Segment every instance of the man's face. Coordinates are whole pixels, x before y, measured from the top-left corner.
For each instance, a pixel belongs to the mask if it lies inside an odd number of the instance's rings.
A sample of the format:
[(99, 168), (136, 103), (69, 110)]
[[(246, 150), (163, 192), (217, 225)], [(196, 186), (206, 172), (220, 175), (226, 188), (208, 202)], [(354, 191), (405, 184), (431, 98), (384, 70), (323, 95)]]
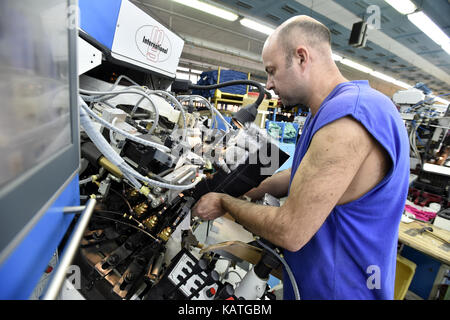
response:
[(266, 90), (273, 90), (278, 95), (282, 102), (286, 107), (306, 103), (305, 96), (306, 91), (304, 87), (305, 80), (301, 75), (301, 70), (299, 70), (299, 66), (294, 63), (287, 63), (285, 54), (282, 47), (277, 44), (277, 41), (271, 40), (264, 48), (262, 54), (263, 62), (267, 75)]

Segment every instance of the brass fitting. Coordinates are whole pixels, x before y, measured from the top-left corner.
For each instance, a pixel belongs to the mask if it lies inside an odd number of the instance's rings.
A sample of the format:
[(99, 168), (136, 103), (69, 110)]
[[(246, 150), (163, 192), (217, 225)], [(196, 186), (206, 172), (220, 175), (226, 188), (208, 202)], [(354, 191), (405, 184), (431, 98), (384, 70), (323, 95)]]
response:
[(150, 230), (154, 228), (156, 225), (158, 221), (158, 217), (155, 215), (152, 216), (148, 218), (143, 221), (144, 225)]
[(116, 166), (106, 158), (105, 157), (101, 157), (98, 161), (99, 165), (100, 165), (111, 173), (118, 178), (123, 178), (123, 174), (117, 166)]
[(136, 214), (139, 217), (145, 213), (146, 213), (148, 208), (148, 204), (145, 202), (143, 202), (133, 207), (133, 210)]
[(159, 238), (164, 241), (168, 241), (169, 238), (172, 232), (171, 228), (170, 227), (166, 227), (168, 228), (163, 229), (158, 235)]
[(127, 193), (129, 197), (134, 198), (138, 196), (139, 195), (139, 191), (135, 189), (132, 189), (127, 192)]
[(146, 187), (147, 186), (142, 186), (140, 190), (138, 191), (145, 196), (148, 196), (150, 193), (150, 188)]

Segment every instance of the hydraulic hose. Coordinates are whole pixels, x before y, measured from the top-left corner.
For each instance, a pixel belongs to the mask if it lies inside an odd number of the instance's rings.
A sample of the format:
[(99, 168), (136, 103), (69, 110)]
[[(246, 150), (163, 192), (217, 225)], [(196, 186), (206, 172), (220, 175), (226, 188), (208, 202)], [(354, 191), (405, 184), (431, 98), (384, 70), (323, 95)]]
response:
[[(142, 96), (143, 98), (148, 100), (154, 111), (155, 115), (154, 123), (152, 127), (149, 131), (151, 134), (155, 129), (159, 121), (159, 111), (149, 96), (145, 92), (141, 91), (143, 89), (139, 87), (139, 90), (130, 90), (131, 87), (125, 89), (121, 90), (111, 91), (94, 91), (79, 89), (79, 93), (86, 95), (94, 95), (89, 99), (92, 101), (98, 101), (99, 97), (107, 97), (106, 100), (111, 99), (118, 95), (123, 94), (137, 94)], [(137, 103), (138, 106), (142, 99)]]
[(138, 190), (140, 190), (142, 186), (137, 180), (145, 182), (151, 185), (167, 189), (182, 191), (193, 188), (200, 180), (198, 179), (193, 183), (182, 185), (177, 185), (166, 183), (151, 179), (141, 175), (128, 165), (125, 161), (109, 144), (100, 133), (100, 132), (96, 130), (92, 124), (92, 121), (89, 117), (89, 110), (93, 113), (80, 96), (79, 100), (82, 107), (80, 109), (80, 122), (83, 127), (90, 138), (104, 156), (120, 169), (124, 175), (133, 185)]
[(295, 278), (290, 267), (284, 258), (283, 258), (275, 251), (258, 239), (257, 243), (274, 255), (281, 261), (288, 275), (294, 291), (295, 298), (296, 300), (300, 300), (300, 296), (298, 286)]
[(146, 140), (132, 135), (125, 131), (115, 127), (105, 120), (99, 116), (87, 106), (87, 104), (80, 97), (81, 103), (81, 107), (91, 116), (97, 121), (101, 123), (101, 124), (109, 129), (119, 133), (124, 136), (131, 140), (144, 145), (156, 148), (164, 152), (170, 152), (171, 150), (165, 146), (163, 145), (152, 142)]
[(189, 85), (190, 90), (191, 89), (206, 90), (218, 89), (224, 87), (226, 87), (236, 85), (251, 85), (257, 88), (259, 92), (259, 95), (257, 99), (254, 104), (258, 106), (259, 106), (264, 99), (265, 91), (265, 90), (261, 84), (255, 81), (251, 80), (231, 80), (233, 81), (229, 81), (217, 84), (211, 85), (195, 85), (193, 84)]

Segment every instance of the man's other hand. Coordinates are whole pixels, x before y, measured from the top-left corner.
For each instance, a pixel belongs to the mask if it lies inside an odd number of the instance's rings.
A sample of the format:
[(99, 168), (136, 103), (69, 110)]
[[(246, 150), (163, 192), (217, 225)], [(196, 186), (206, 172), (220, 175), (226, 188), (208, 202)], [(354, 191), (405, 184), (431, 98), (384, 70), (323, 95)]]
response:
[(211, 192), (205, 195), (196, 203), (192, 209), (192, 214), (199, 217), (204, 220), (212, 220), (218, 218), (222, 216), (226, 213), (222, 206), (221, 198), (224, 194)]

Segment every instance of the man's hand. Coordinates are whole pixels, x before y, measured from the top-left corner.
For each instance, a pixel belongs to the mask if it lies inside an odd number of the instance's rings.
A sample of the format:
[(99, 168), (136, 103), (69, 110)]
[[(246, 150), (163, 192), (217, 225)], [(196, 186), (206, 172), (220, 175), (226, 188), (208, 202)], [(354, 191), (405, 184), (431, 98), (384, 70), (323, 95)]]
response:
[(222, 199), (223, 194), (219, 193), (210, 192), (205, 195), (196, 203), (192, 209), (192, 214), (199, 217), (204, 220), (212, 220), (218, 218), (222, 216), (226, 213), (222, 206), (221, 197)]

